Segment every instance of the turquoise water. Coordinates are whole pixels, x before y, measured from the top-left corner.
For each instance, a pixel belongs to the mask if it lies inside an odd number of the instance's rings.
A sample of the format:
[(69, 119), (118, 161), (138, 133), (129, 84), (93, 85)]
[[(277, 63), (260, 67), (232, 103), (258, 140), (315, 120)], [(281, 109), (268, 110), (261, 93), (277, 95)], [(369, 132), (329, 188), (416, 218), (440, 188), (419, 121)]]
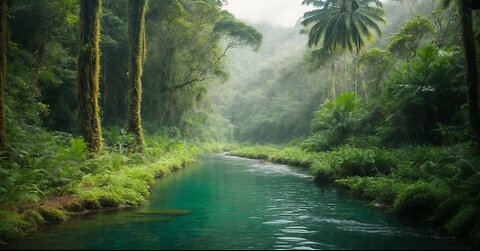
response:
[(442, 237), (427, 229), (408, 226), (397, 218), (371, 206), (367, 202), (354, 197), (348, 192), (329, 185), (315, 184), (310, 176), (300, 169), (253, 160), (217, 155), (206, 155), (201, 158), (200, 162), (160, 180), (154, 188), (148, 204), (141, 208), (94, 214), (77, 218), (63, 224), (49, 227), (28, 238), (11, 244), (8, 248), (13, 249), (303, 249), (455, 249), (468, 247), (448, 237)]

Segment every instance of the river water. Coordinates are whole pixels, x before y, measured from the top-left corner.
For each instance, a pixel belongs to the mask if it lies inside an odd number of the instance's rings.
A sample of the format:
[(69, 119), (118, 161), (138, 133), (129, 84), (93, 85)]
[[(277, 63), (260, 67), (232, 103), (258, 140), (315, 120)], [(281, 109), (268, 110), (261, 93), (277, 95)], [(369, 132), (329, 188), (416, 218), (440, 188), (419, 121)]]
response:
[(140, 208), (93, 214), (76, 218), (62, 224), (48, 227), (29, 237), (13, 243), (6, 248), (13, 249), (212, 249), (418, 249), (451, 249), (472, 248), (451, 238), (442, 236), (431, 230), (406, 223), (382, 210), (369, 206), (368, 202), (352, 196), (349, 192), (330, 185), (315, 184), (312, 177), (302, 169), (259, 161), (221, 155), (206, 155), (201, 157), (199, 162), (185, 169), (159, 180), (154, 188), (147, 204)]

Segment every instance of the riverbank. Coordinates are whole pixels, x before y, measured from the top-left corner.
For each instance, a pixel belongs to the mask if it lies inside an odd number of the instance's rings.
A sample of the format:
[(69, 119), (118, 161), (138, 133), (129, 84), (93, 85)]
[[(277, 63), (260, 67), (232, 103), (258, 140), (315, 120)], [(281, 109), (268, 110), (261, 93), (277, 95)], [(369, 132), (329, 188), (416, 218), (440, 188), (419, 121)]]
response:
[[(10, 185), (8, 190), (2, 191), (4, 202), (0, 208), (0, 243), (35, 231), (42, 225), (67, 221), (71, 216), (93, 211), (106, 210), (127, 207), (137, 207), (145, 201), (156, 178), (167, 175), (194, 161), (201, 150), (196, 146), (172, 139), (156, 137), (149, 140), (142, 153), (131, 153), (118, 149), (119, 145), (106, 148), (102, 154), (96, 158), (90, 159), (85, 154), (85, 145), (80, 140), (72, 139), (69, 146), (53, 154), (53, 160), (45, 160), (42, 168), (33, 164), (28, 166), (30, 170), (3, 169), (13, 172), (4, 176), (11, 177), (10, 184), (3, 183), (2, 186)], [(62, 172), (58, 173), (54, 182), (50, 176), (56, 168), (62, 168)], [(32, 160), (38, 161), (38, 158), (31, 157)]]
[(424, 249), (428, 250), (469, 249), (477, 246), (445, 236), (416, 224), (409, 224), (370, 205), (363, 199), (356, 199), (346, 190), (330, 185), (319, 186), (311, 182), (312, 176), (300, 168), (220, 154), (201, 154), (193, 164), (156, 182), (146, 204), (140, 207), (108, 213), (100, 213), (76, 218), (57, 226), (47, 227), (35, 234), (10, 243), (5, 247), (11, 250), (52, 249), (85, 250), (150, 250), (154, 249), (169, 250), (229, 250), (234, 249), (257, 250), (322, 250), (327, 249), (346, 250)]
[(372, 204), (384, 207), (389, 211), (413, 221), (431, 225), (451, 235), (476, 239), (480, 240), (480, 216), (478, 206), (480, 199), (478, 188), (480, 184), (476, 170), (479, 159), (470, 153), (464, 145), (446, 147), (427, 147), (419, 146), (395, 149), (342, 147), (329, 152), (310, 152), (294, 147), (279, 148), (275, 147), (258, 146), (246, 147), (231, 151), (232, 155), (249, 158), (267, 160), (272, 162), (306, 167), (318, 180), (332, 182), (350, 189), (357, 194), (372, 200)]

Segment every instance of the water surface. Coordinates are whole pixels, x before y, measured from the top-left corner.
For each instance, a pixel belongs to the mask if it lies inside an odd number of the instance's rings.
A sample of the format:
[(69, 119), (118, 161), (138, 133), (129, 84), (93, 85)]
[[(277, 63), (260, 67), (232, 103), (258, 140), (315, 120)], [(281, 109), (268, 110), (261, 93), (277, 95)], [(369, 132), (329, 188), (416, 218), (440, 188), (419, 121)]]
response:
[(276, 249), (453, 249), (470, 247), (448, 237), (443, 237), (428, 229), (410, 226), (397, 218), (371, 206), (365, 201), (354, 197), (347, 191), (328, 185), (315, 184), (310, 176), (302, 169), (259, 161), (219, 155), (207, 155), (200, 158), (200, 162), (158, 181), (147, 204), (141, 208), (94, 214), (77, 218), (63, 224), (47, 228), (30, 237), (11, 244), (10, 249)]

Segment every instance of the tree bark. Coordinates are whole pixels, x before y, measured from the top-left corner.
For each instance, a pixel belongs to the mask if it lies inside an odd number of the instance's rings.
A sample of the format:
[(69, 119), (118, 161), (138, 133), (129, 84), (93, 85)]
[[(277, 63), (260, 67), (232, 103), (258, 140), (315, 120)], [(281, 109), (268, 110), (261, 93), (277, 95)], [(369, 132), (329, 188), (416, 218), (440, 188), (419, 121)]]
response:
[(332, 101), (335, 102), (336, 98), (336, 91), (335, 74), (335, 63), (333, 60), (331, 66), (332, 82)]
[(6, 0), (0, 0), (0, 62), (0, 151), (3, 151), (7, 149), (6, 138), (6, 123), (5, 106), (4, 97), (6, 81), (6, 77), (7, 71), (6, 72), (7, 62), (7, 54), (9, 37), (8, 32), (7, 16), (8, 12), (8, 6)]
[(141, 123), (141, 110), (142, 88), (142, 81), (141, 81), (146, 52), (146, 43), (145, 39), (146, 35), (145, 28), (145, 17), (147, 0), (129, 0), (128, 11), (129, 9), (129, 26), (128, 30), (129, 48), (129, 86), (128, 97), (127, 120), (127, 130), (135, 135), (136, 145), (137, 150), (141, 150), (144, 140), (143, 131)]
[(475, 137), (476, 142), (480, 142), (480, 117), (478, 85), (478, 71), (476, 61), (476, 54), (475, 41), (473, 29), (473, 15), (472, 10), (468, 8), (468, 0), (459, 0), (462, 30), (461, 28), (466, 64), (466, 77), (468, 89), (469, 117), (472, 135)]
[(81, 0), (80, 5), (80, 38), (78, 64), (78, 82), (79, 120), (83, 137), (91, 153), (96, 155), (101, 151), (102, 145), (102, 132), (100, 122), (98, 98), (99, 100), (99, 84), (100, 58), (99, 49), (100, 27), (100, 17), (101, 5), (100, 0)]

